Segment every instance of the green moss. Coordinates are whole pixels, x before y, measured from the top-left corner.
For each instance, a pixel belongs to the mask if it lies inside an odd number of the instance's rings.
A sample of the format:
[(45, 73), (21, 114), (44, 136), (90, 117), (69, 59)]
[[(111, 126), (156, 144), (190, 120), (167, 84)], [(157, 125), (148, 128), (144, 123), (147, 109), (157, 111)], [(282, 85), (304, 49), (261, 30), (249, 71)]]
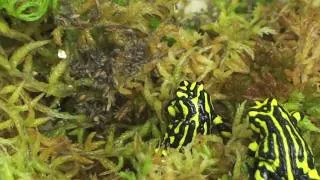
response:
[(127, 6), (129, 4), (129, 0), (113, 0), (113, 2), (121, 6)]
[(56, 0), (38, 0), (26, 1), (26, 2), (19, 0), (4, 0), (0, 1), (0, 9), (5, 9), (8, 14), (22, 20), (27, 21), (34, 21), (39, 19), (43, 16), (45, 15), (48, 10), (49, 6), (52, 6), (53, 8), (57, 8), (58, 1)]

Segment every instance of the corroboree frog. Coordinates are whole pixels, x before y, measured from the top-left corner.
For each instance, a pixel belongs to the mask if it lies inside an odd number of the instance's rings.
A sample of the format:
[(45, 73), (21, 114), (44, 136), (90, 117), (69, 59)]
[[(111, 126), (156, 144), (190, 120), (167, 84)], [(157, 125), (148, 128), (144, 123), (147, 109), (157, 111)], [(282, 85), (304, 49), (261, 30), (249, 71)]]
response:
[(167, 107), (167, 112), (171, 118), (164, 138), (163, 143), (166, 147), (170, 146), (170, 147), (179, 149), (184, 146), (190, 143), (198, 133), (204, 135), (212, 133), (212, 129), (214, 125), (223, 136), (228, 137), (231, 135), (231, 131), (223, 122), (221, 116), (217, 115), (214, 111), (209, 94), (205, 91), (203, 83), (199, 82), (195, 82), (191, 83), (188, 81), (182, 81), (175, 94), (176, 97), (170, 101)]
[(249, 145), (249, 151), (256, 159), (253, 178), (258, 180), (269, 179), (286, 179), (290, 180), (297, 179), (301, 180), (314, 179), (320, 179), (320, 178), (316, 169), (313, 156), (311, 149), (303, 138), (297, 126), (297, 122), (304, 118), (302, 116), (299, 112), (288, 113), (282, 106), (278, 104), (277, 100), (273, 98), (269, 98), (262, 102), (256, 101), (255, 106), (251, 107), (248, 113), (250, 126), (253, 131), (259, 135), (259, 139)]

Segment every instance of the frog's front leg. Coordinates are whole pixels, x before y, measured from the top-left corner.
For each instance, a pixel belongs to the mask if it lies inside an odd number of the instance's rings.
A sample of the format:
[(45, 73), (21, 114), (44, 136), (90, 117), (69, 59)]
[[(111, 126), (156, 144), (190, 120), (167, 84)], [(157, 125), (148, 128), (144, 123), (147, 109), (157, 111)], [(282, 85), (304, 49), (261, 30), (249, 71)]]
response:
[(301, 113), (296, 111), (292, 111), (291, 113), (290, 111), (290, 119), (294, 126), (295, 125), (297, 128), (297, 123), (301, 121), (304, 117), (305, 116)]
[(257, 152), (259, 148), (259, 143), (258, 145), (257, 141), (255, 141), (251, 143), (248, 145), (248, 154), (253, 157), (255, 157), (256, 150)]
[(257, 166), (255, 171), (253, 179), (258, 180), (266, 180), (271, 179), (275, 180), (279, 180), (283, 179), (275, 172), (275, 170), (269, 162), (263, 161), (259, 161), (256, 166)]
[(250, 179), (259, 180), (265, 180), (269, 179), (270, 175), (269, 176), (269, 172), (265, 166), (259, 166), (261, 167), (257, 167), (254, 173), (254, 176)]

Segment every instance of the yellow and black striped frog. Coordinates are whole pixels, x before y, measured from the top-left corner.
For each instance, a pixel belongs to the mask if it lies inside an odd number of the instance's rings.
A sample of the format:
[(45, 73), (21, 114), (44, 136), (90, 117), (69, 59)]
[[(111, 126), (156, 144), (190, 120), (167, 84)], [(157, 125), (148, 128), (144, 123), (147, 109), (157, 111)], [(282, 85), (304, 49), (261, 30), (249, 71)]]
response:
[(261, 180), (268, 179), (286, 179), (290, 180), (297, 179), (301, 180), (316, 179), (320, 179), (320, 178), (316, 169), (313, 156), (311, 149), (302, 136), (297, 126), (297, 122), (304, 118), (302, 116), (299, 112), (288, 113), (282, 106), (278, 104), (277, 100), (273, 98), (269, 98), (262, 102), (256, 101), (256, 105), (249, 109), (248, 115), (251, 129), (260, 136), (257, 140), (249, 144), (249, 152), (256, 158), (254, 172), (251, 179)]
[(179, 86), (175, 94), (175, 98), (170, 101), (166, 109), (170, 117), (168, 128), (164, 138), (163, 143), (166, 147), (170, 147), (180, 149), (191, 142), (197, 134), (202, 134), (204, 135), (212, 133), (213, 125), (221, 132), (223, 136), (228, 137), (231, 135), (230, 128), (223, 123), (221, 116), (217, 115), (214, 111), (209, 94), (204, 90), (204, 86), (202, 82), (196, 82), (182, 81)]

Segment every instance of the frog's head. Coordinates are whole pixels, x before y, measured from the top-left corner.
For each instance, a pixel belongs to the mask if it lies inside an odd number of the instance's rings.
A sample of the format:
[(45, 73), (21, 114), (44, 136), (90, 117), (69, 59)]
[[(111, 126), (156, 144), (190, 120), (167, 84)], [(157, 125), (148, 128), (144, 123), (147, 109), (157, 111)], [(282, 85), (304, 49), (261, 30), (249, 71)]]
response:
[(191, 105), (187, 105), (192, 103), (189, 99), (197, 98), (199, 97), (201, 92), (204, 91), (204, 87), (203, 82), (192, 82), (185, 80), (180, 82), (178, 89), (176, 91), (176, 97), (172, 100), (169, 103), (166, 108), (167, 111), (170, 116), (173, 117), (177, 118), (177, 116), (182, 117), (183, 117), (190, 112), (187, 109), (187, 107), (191, 108)]
[(189, 98), (193, 98), (199, 96), (199, 93), (204, 90), (204, 87), (203, 82), (192, 82), (192, 83), (186, 80), (182, 81), (181, 81), (177, 90), (176, 93), (177, 98), (184, 98), (182, 97)]
[(265, 99), (265, 100), (261, 102), (259, 101), (255, 101), (255, 105), (254, 106), (250, 108), (250, 111), (262, 112), (266, 113), (270, 112), (273, 108), (279, 106), (277, 100), (273, 98), (269, 98)]
[(248, 113), (250, 124), (251, 129), (257, 133), (267, 133), (263, 130), (267, 130), (267, 121), (274, 116), (273, 113), (274, 108), (278, 107), (279, 106), (277, 100), (273, 98), (268, 98), (261, 102), (260, 101), (256, 101), (254, 106), (250, 108)]

